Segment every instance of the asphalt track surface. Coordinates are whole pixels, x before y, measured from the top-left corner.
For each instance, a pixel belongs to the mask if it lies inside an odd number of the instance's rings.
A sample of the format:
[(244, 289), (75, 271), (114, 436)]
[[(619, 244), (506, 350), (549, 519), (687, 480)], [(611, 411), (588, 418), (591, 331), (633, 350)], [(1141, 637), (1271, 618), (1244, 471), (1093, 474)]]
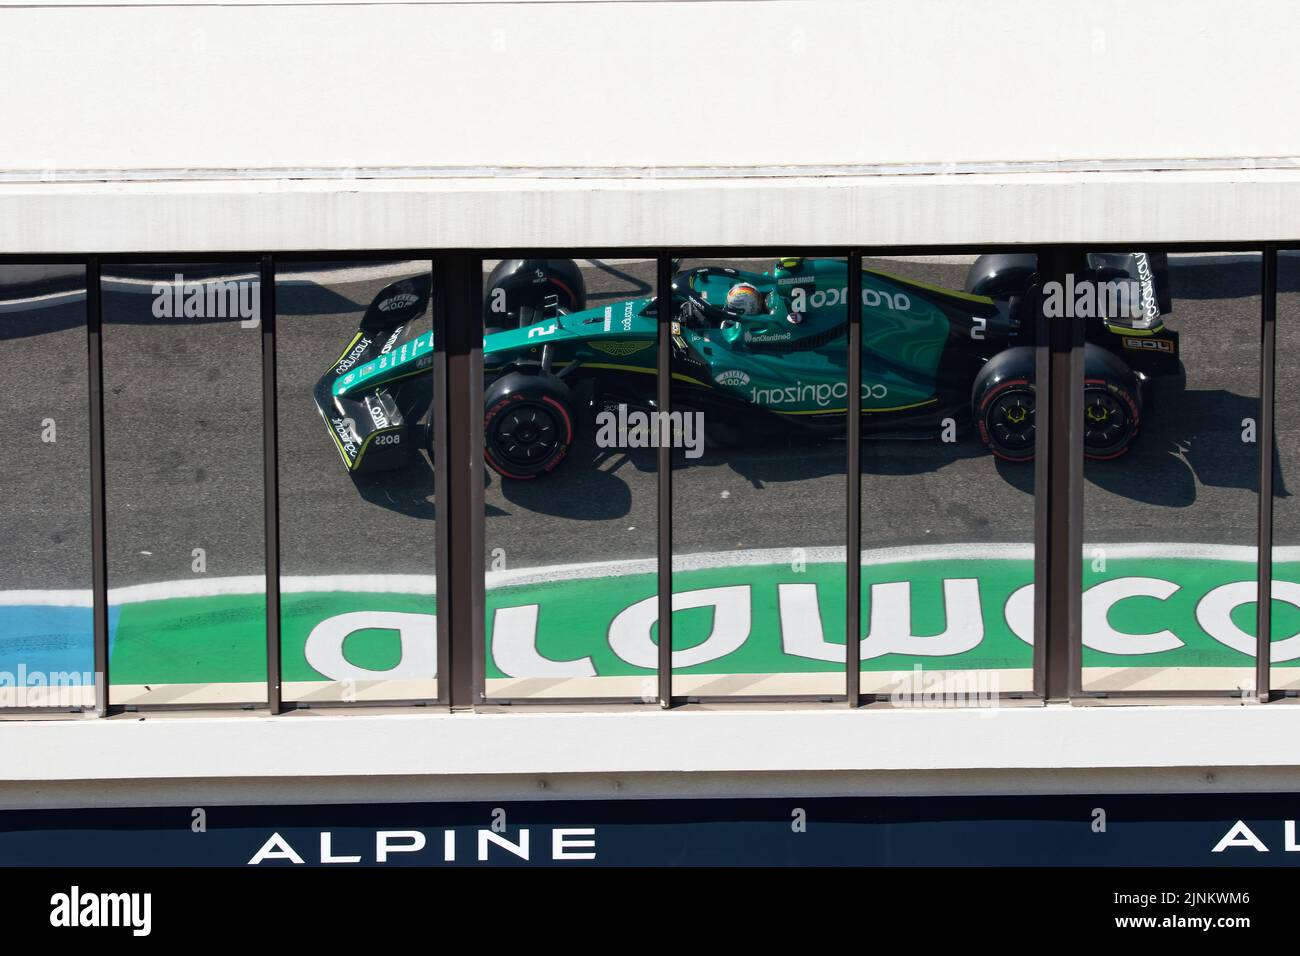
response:
[[(151, 295), (119, 290), (105, 295), (104, 353), (110, 586), (263, 572), (260, 333), (237, 322), (154, 319)], [(1173, 257), (1171, 326), (1181, 332), (1187, 387), (1149, 412), (1138, 446), (1124, 459), (1087, 465), (1085, 538), (1091, 541), (1254, 543), (1257, 446), (1242, 442), (1243, 418), (1258, 418), (1259, 271), (1256, 257)], [(366, 305), (389, 280), (421, 269), (419, 264), (386, 269), (288, 267), (293, 277), (278, 288), (278, 382), (283, 571), (287, 574), (431, 573), (434, 565), (433, 473), (426, 460), (401, 471), (354, 482), (346, 473), (310, 398), (312, 385), (348, 342)], [(0, 475), (0, 588), (87, 588), (90, 581), (84, 302), (58, 300), (37, 308), (13, 302), (0, 267), (0, 384), (7, 454)], [(705, 454), (674, 469), (674, 552), (839, 546), (844, 540), (844, 441), (799, 442)], [(656, 483), (654, 450), (604, 450), (582, 435), (567, 461), (547, 479), (506, 483), (490, 472), (485, 490), (487, 559), (496, 567), (515, 568), (655, 555)], [(967, 433), (954, 445), (932, 440), (865, 440), (862, 462), (864, 548), (954, 542), (1032, 541), (1032, 467), (997, 462)], [(1300, 474), (1300, 259), (1282, 258), (1279, 301), (1277, 543), (1300, 544), (1300, 510), (1290, 496)], [(583, 264), (591, 305), (652, 293), (654, 263)], [(866, 263), (903, 276), (960, 289), (967, 265), (947, 260)], [(56, 423), (57, 441), (41, 441), (49, 418)], [(205, 571), (193, 570), (201, 548)]]

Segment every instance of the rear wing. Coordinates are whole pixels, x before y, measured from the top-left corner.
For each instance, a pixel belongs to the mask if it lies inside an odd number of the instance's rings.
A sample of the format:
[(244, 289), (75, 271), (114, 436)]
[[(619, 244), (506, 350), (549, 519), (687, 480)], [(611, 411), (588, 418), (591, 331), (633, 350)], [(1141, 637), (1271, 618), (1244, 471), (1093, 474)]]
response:
[(1109, 319), (1107, 324), (1136, 330), (1156, 330), (1162, 325), (1162, 317), (1172, 312), (1172, 304), (1167, 253), (1134, 252), (1130, 253), (1089, 253), (1088, 258), (1089, 267), (1099, 282), (1126, 279), (1134, 290), (1127, 305), (1127, 315), (1121, 314)]
[[(1092, 252), (1087, 254), (1086, 275), (1068, 280), (1067, 286), (1079, 279), (1088, 279), (1089, 291), (1105, 297), (1106, 306), (1103, 311), (1108, 325), (1137, 332), (1158, 330), (1162, 325), (1162, 317), (1172, 311), (1168, 256), (1163, 252), (1139, 251), (1135, 252)], [(1028, 294), (1033, 286), (1040, 285), (1035, 252), (998, 253), (979, 256), (968, 271), (965, 291), (998, 299), (1015, 300)]]

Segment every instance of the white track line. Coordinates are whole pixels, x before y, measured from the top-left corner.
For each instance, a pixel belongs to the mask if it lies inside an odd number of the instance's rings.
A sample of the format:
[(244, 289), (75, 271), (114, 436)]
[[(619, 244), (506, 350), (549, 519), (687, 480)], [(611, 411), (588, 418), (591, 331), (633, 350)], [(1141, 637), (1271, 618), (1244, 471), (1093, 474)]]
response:
[[(643, 558), (485, 572), (487, 589), (656, 573), (657, 559)], [(172, 599), (262, 594), (266, 586), (263, 575), (148, 583), (109, 590), (109, 605), (122, 605)], [(962, 543), (879, 549), (861, 553), (862, 567), (952, 560), (983, 561), (1032, 560), (1033, 545)], [(281, 593), (354, 592), (435, 595), (435, 578), (431, 575), (380, 574), (292, 576), (281, 578)], [(1254, 564), (1258, 554), (1253, 546), (1189, 543), (1137, 543), (1115, 544), (1084, 543), (1084, 552), (1101, 547), (1111, 559), (1166, 559), (1207, 560)], [(673, 572), (789, 564), (796, 548), (775, 548), (674, 556)], [(88, 589), (0, 591), (0, 606), (37, 606), (92, 607), (92, 592)], [(812, 564), (842, 563), (845, 552), (842, 547), (813, 547), (801, 549), (803, 561)], [(1275, 562), (1300, 562), (1300, 547), (1274, 548)]]

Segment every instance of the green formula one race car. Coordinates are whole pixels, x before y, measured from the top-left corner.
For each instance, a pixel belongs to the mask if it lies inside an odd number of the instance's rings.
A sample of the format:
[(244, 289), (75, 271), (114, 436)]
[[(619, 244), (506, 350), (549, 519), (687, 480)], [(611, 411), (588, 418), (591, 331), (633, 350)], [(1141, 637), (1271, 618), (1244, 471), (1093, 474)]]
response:
[[(847, 405), (848, 278), (845, 260), (790, 257), (763, 273), (711, 266), (676, 271), (666, 332), (670, 336), (673, 412), (702, 412), (706, 445), (735, 446), (791, 433), (842, 436)], [(1041, 294), (1032, 255), (982, 256), (971, 268), (965, 291), (948, 290), (872, 270), (862, 270), (861, 407), (864, 436), (938, 437), (972, 424), (991, 453), (1008, 461), (1029, 461), (1035, 449), (1035, 334)], [(652, 413), (656, 409), (657, 339), (661, 328), (657, 298), (638, 298), (587, 308), (581, 272), (570, 260), (507, 260), (498, 265), (485, 287), (485, 455), (488, 465), (505, 478), (529, 479), (550, 473), (562, 462), (580, 429), (592, 427), (596, 414), (617, 404)], [(428, 278), (397, 282), (377, 295), (353, 340), (316, 387), (316, 403), (350, 472), (395, 468), (428, 439), (417, 424), (429, 406), (433, 335), (404, 332), (428, 304)], [(1084, 454), (1100, 460), (1121, 456), (1138, 436), (1154, 378), (1181, 374), (1177, 333), (1164, 327), (1161, 316), (1169, 310), (1165, 268), (1144, 253), (1090, 255), (1089, 274), (1102, 281), (1130, 280), (1151, 308), (1135, 318), (1086, 320)]]

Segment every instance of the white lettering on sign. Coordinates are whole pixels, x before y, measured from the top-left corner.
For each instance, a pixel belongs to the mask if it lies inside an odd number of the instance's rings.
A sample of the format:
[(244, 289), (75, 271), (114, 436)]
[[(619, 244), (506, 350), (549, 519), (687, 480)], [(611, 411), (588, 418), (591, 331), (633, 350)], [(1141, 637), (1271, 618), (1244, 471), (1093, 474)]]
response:
[[(673, 611), (708, 610), (709, 630), (704, 640), (673, 652), (673, 667), (687, 667), (718, 660), (741, 649), (755, 635), (779, 629), (780, 650), (790, 657), (836, 663), (845, 661), (845, 643), (827, 638), (817, 583), (776, 583), (775, 621), (753, 619), (766, 604), (754, 600), (755, 585), (732, 585), (677, 592), (673, 596)], [(934, 659), (962, 655), (981, 645), (986, 632), (980, 583), (977, 578), (951, 578), (924, 585), (923, 593), (914, 594), (911, 581), (877, 582), (865, 588), (869, 609), (860, 651), (863, 661), (894, 653)], [(308, 664), (333, 681), (436, 677), (436, 615), (388, 611), (355, 611), (324, 619), (310, 632), (304, 649)], [(1082, 594), (1083, 637), (1087, 648), (1115, 656), (1148, 655), (1182, 649), (1193, 621), (1189, 614), (1134, 605), (1144, 619), (1169, 620), (1166, 628), (1135, 632), (1112, 620), (1114, 610), (1129, 601), (1167, 602), (1180, 592), (1181, 585), (1158, 577), (1124, 576), (1095, 583)], [(539, 647), (538, 624), (545, 602), (495, 608), (490, 645), (493, 665), (505, 677), (588, 678), (598, 676), (596, 656), (589, 655), (565, 660), (547, 657)], [(1234, 611), (1255, 601), (1255, 582), (1237, 580), (1212, 588), (1195, 604), (1195, 623), (1209, 638), (1245, 655), (1254, 656), (1256, 638), (1234, 622)], [(658, 647), (654, 635), (659, 600), (653, 595), (617, 611), (605, 630), (609, 649), (625, 663), (652, 671), (658, 665)], [(395, 632), (401, 659), (391, 668), (380, 670), (353, 665), (343, 651), (352, 634), (375, 629)], [(1030, 582), (1013, 589), (1000, 610), (1008, 630), (1031, 647), (1034, 639), (1034, 586)], [(941, 588), (943, 629), (933, 634), (917, 633), (913, 618), (916, 605), (931, 601), (934, 586)], [(1280, 663), (1300, 659), (1300, 633), (1271, 642), (1271, 662)], [(1273, 581), (1273, 598), (1300, 608), (1300, 582)], [(596, 621), (593, 637), (602, 630)]]
[[(673, 612), (695, 608), (712, 607), (712, 629), (705, 641), (687, 649), (672, 651), (672, 666), (676, 668), (692, 666), (717, 659), (733, 652), (743, 646), (751, 633), (751, 602), (749, 585), (738, 585), (675, 593), (672, 597)], [(639, 667), (656, 668), (658, 659), (658, 646), (650, 632), (658, 617), (658, 597), (653, 596), (632, 605), (617, 615), (609, 628), (609, 644), (614, 653), (626, 662)]]
[[(1232, 619), (1232, 613), (1239, 606), (1256, 603), (1257, 585), (1255, 581), (1240, 581), (1222, 585), (1207, 593), (1197, 605), (1196, 613), (1197, 621), (1203, 630), (1220, 643), (1253, 657), (1256, 652), (1256, 637), (1239, 628)], [(1282, 640), (1275, 640), (1270, 643), (1270, 663), (1280, 663), (1300, 658), (1300, 633)], [(1274, 579), (1271, 591), (1272, 599), (1300, 607), (1300, 584)]]
[(1083, 632), (1086, 646), (1107, 653), (1132, 655), (1172, 650), (1183, 646), (1183, 642), (1167, 629), (1145, 634), (1126, 633), (1113, 628), (1109, 622), (1109, 612), (1120, 601), (1136, 597), (1149, 597), (1164, 601), (1179, 590), (1179, 586), (1161, 579), (1144, 577), (1124, 577), (1098, 583), (1085, 591), (1082, 601)]
[[(327, 618), (315, 627), (307, 638), (304, 653), (311, 667), (331, 680), (426, 679), (437, 677), (436, 628), (436, 615), (386, 611), (355, 611)], [(363, 631), (376, 629), (396, 631), (399, 641), (400, 655), (397, 663), (390, 669), (378, 670), (362, 667), (351, 662), (344, 656), (344, 644), (351, 635)]]
[(542, 656), (537, 649), (537, 628), (539, 604), (531, 604), (518, 607), (498, 608), (494, 613), (491, 648), (493, 662), (501, 672), (513, 677), (559, 677), (572, 678), (595, 677), (597, 672), (591, 658), (585, 657), (569, 661), (555, 661)]

